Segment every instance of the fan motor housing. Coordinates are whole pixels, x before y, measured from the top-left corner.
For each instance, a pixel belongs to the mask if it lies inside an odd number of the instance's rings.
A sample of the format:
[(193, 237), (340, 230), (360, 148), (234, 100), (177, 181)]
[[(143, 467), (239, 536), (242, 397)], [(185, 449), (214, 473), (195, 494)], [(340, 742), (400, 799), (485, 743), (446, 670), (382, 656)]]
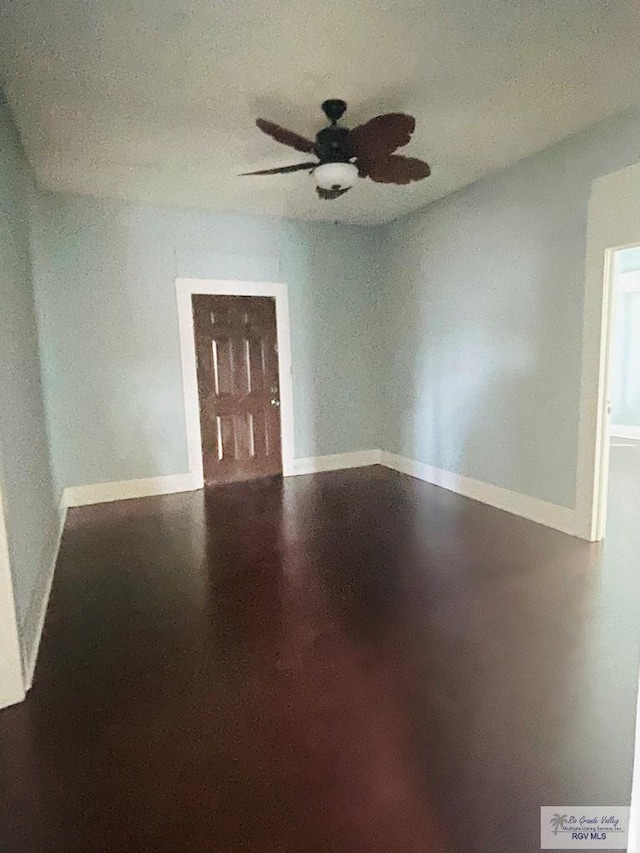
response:
[(348, 162), (352, 156), (349, 141), (349, 129), (334, 125), (323, 129), (317, 134), (315, 142), (315, 149), (321, 163), (338, 162)]

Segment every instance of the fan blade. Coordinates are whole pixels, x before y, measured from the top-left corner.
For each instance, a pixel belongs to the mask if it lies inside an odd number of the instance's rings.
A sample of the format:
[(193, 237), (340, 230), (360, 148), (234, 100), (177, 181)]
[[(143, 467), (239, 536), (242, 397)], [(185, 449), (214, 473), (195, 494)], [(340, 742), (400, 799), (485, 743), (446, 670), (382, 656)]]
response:
[(301, 136), (274, 123), (263, 119), (257, 118), (256, 123), (257, 127), (265, 133), (277, 141), (283, 144), (305, 153), (315, 153), (315, 146), (314, 142)]
[(245, 173), (241, 173), (240, 176), (261, 175), (268, 175), (286, 173), (304, 170), (312, 170), (318, 166), (318, 162), (306, 162), (303, 163), (269, 169), (262, 170)]
[(377, 116), (365, 123), (351, 130), (349, 136), (353, 156), (369, 163), (386, 158), (399, 148), (408, 144), (415, 129), (415, 118), (409, 115), (400, 113), (391, 113)]
[(347, 192), (350, 188), (350, 187), (335, 189), (331, 189), (327, 190), (320, 187), (316, 187), (316, 191), (320, 198), (324, 200), (332, 200), (337, 198)]
[(429, 176), (431, 172), (429, 165), (425, 162), (418, 159), (395, 155), (382, 159), (372, 164), (367, 173), (374, 182), (404, 185), (414, 181), (419, 181)]

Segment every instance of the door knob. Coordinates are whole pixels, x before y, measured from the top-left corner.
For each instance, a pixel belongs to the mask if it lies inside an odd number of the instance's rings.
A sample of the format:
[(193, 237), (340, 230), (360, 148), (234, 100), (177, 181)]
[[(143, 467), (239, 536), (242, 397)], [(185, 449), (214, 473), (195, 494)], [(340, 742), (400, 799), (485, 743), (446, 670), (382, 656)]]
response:
[(280, 402), (277, 398), (273, 398), (269, 401), (272, 406), (278, 407), (280, 406)]

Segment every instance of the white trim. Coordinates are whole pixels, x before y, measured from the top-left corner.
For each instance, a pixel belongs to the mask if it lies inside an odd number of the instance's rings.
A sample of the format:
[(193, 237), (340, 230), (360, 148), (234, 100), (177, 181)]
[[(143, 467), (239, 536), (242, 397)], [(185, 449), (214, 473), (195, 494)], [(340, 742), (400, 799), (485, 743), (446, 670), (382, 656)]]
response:
[(376, 449), (313, 457), (294, 459), (294, 475), (303, 475), (321, 472), (369, 466), (381, 463), (382, 451)]
[(603, 477), (608, 465), (601, 450), (607, 442), (603, 439), (609, 419), (607, 405), (608, 393), (606, 379), (608, 368), (608, 353), (602, 343), (607, 340), (611, 320), (610, 287), (612, 260), (610, 252), (603, 251), (597, 258), (589, 258), (590, 246), (588, 252), (583, 323), (583, 344), (576, 484), (576, 508), (587, 533), (586, 538), (595, 541), (601, 539), (604, 533), (600, 497), (606, 490), (603, 485)]
[(278, 344), (282, 460), (284, 477), (294, 474), (294, 420), (289, 310), (287, 285), (283, 283), (265, 282), (251, 282), (186, 278), (177, 278), (176, 283), (186, 429), (189, 465), (189, 469), (200, 489), (204, 484), (194, 330), (191, 298), (195, 294), (239, 296), (259, 296), (275, 298)]
[(8, 541), (3, 504), (2, 488), (0, 483), (0, 709), (19, 702), (25, 698), (19, 635), (12, 577), (11, 573)]
[(182, 492), (196, 490), (202, 486), (194, 474), (175, 474), (143, 479), (110, 482), (68, 487), (64, 489), (62, 502), (65, 507), (71, 507), (80, 506)]
[(59, 512), (59, 524), (51, 557), (49, 561), (47, 577), (44, 592), (39, 603), (35, 638), (25, 662), (25, 691), (31, 690), (33, 683), (42, 636), (58, 557), (67, 514), (67, 506), (61, 501)]
[(576, 510), (580, 535), (591, 541), (600, 541), (605, 534), (608, 487), (610, 437), (608, 405), (610, 384), (611, 345), (614, 307), (614, 253), (620, 249), (638, 246), (640, 240), (640, 164), (597, 179), (593, 184), (589, 203), (583, 317), (582, 368), (580, 398), (576, 495)]
[(381, 462), (385, 466), (479, 502), (486, 504), (535, 522), (575, 536), (580, 536), (575, 510), (501, 488), (494, 485), (479, 481), (423, 463), (383, 451), (381, 455)]
[(610, 436), (613, 438), (620, 438), (632, 440), (640, 440), (640, 427), (632, 425), (628, 426), (622, 425), (610, 425)]
[[(202, 487), (195, 474), (181, 474), (151, 478), (68, 487), (64, 489), (61, 505), (66, 508), (154, 496), (158, 496), (196, 490)], [(289, 476), (380, 464), (381, 450), (370, 450), (324, 456), (296, 459), (293, 463), (293, 470)]]
[[(371, 466), (379, 464), (425, 481), (466, 497), (492, 506), (566, 533), (584, 538), (577, 515), (574, 510), (518, 493), (377, 449), (371, 449), (344, 453), (295, 459), (291, 475), (305, 475), (329, 471)], [(63, 503), (66, 507), (77, 506), (193, 490), (198, 488), (194, 475), (184, 474), (138, 480), (69, 487), (64, 490)]]

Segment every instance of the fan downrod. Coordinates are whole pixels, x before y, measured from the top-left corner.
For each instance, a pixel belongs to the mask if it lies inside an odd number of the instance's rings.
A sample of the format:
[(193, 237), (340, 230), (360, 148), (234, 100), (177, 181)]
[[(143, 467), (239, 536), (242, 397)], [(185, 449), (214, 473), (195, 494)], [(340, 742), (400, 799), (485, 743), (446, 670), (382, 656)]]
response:
[(340, 99), (327, 99), (322, 104), (322, 109), (327, 117), (334, 126), (347, 109), (347, 105), (345, 101)]

